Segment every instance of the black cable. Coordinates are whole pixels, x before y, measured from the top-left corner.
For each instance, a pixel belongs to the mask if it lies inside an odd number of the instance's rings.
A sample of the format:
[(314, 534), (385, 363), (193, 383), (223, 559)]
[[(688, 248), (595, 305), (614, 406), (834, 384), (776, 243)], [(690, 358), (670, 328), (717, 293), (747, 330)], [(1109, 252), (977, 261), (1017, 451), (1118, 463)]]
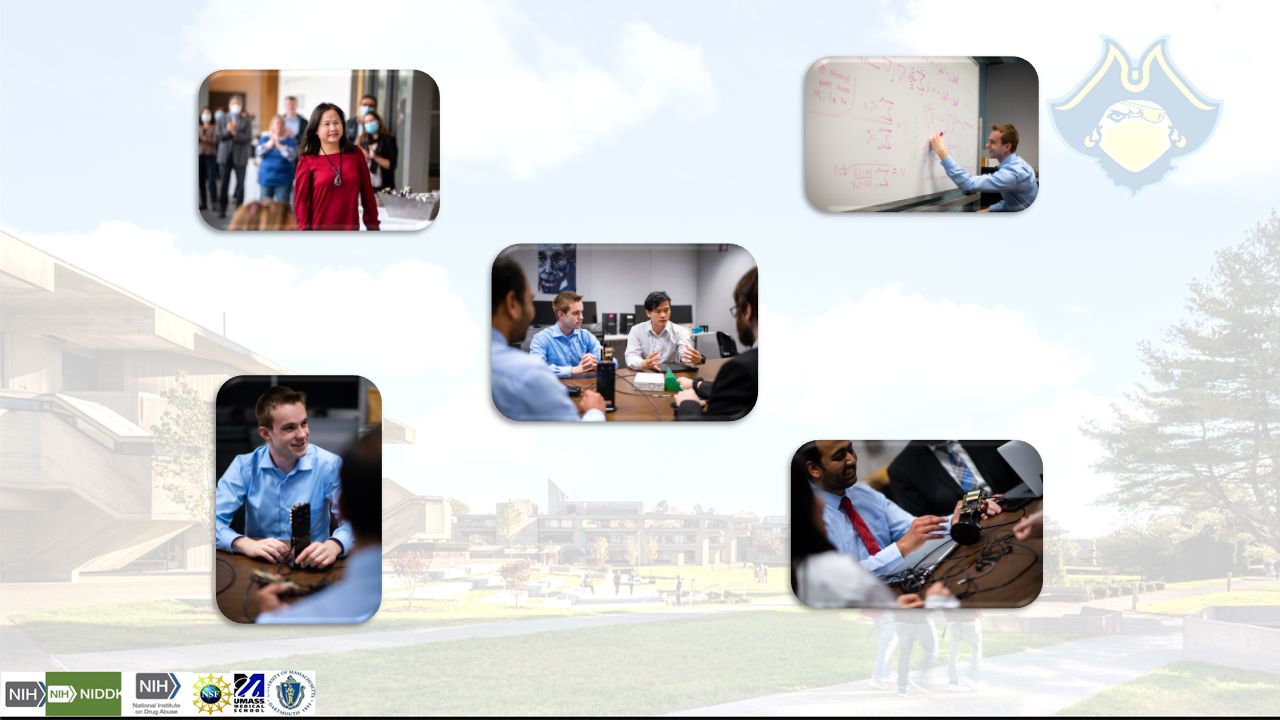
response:
[(623, 380), (633, 387), (638, 392), (634, 393), (629, 393), (614, 389), (618, 392), (628, 395), (639, 395), (645, 397), (650, 403), (655, 413), (655, 420), (661, 421), (661, 412), (652, 396), (639, 390), (628, 376), (617, 375), (616, 377)]
[(230, 562), (223, 558), (216, 558), (216, 562), (219, 569), (218, 576), (225, 573), (229, 575), (229, 579), (226, 584), (221, 586), (216, 589), (215, 595), (219, 595), (234, 585), (236, 578), (235, 568)]

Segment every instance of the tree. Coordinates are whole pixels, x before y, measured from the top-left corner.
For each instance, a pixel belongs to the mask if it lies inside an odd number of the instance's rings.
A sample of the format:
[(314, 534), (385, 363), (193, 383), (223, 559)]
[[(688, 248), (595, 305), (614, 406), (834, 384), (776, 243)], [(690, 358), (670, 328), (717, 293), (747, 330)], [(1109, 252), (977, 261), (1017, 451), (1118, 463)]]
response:
[(449, 502), (452, 515), (456, 517), (470, 513), (469, 507), (466, 503), (456, 499), (449, 498)]
[(502, 504), (498, 509), (496, 521), (498, 534), (500, 542), (510, 545), (524, 522), (525, 516), (519, 507), (513, 503)]
[(528, 560), (520, 559), (506, 563), (501, 567), (500, 572), (507, 590), (513, 594), (517, 608), (519, 603), (519, 595), (527, 590), (530, 576), (530, 564)]
[(594, 566), (602, 567), (607, 563), (608, 559), (609, 542), (607, 538), (603, 536), (597, 536), (592, 542), (591, 548), (589, 552), (589, 559)]
[(392, 558), (392, 564), (394, 573), (409, 584), (408, 598), (409, 600), (408, 609), (411, 609), (414, 593), (417, 587), (427, 582), (431, 560), (425, 552), (417, 550), (406, 550), (395, 554)]
[(669, 503), (665, 499), (658, 501), (654, 508), (654, 512), (658, 514), (666, 514), (669, 510)]
[(762, 538), (757, 546), (758, 552), (758, 560), (765, 561), (772, 559), (779, 559), (783, 551), (783, 544), (781, 538), (773, 535), (769, 535)]
[(638, 564), (639, 554), (639, 548), (634, 537), (628, 537), (625, 542), (625, 549), (628, 565), (634, 567)]
[(1139, 354), (1152, 381), (1127, 395), (1130, 408), (1113, 407), (1114, 426), (1104, 428), (1092, 423), (1083, 430), (1103, 444), (1104, 458), (1096, 467), (1117, 477), (1116, 490), (1104, 500), (1123, 503), (1129, 508), (1151, 512), (1174, 511), (1187, 516), (1209, 512), (1219, 533), (1241, 534), (1269, 548), (1280, 550), (1280, 525), (1274, 521), (1280, 512), (1280, 402), (1280, 220), (1274, 212), (1267, 222), (1256, 227), (1241, 244), (1218, 252), (1208, 282), (1192, 282), (1187, 318), (1166, 330), (1164, 348), (1143, 342)]
[(657, 563), (659, 552), (659, 547), (658, 538), (652, 534), (645, 537), (645, 560), (646, 564), (653, 565)]
[(175, 385), (159, 394), (167, 404), (159, 423), (151, 428), (154, 441), (154, 457), (153, 470), (162, 490), (168, 494), (173, 502), (188, 513), (190, 518), (199, 522), (207, 530), (211, 529), (213, 509), (214, 433), (209, 401), (190, 385), (185, 371), (176, 374)]

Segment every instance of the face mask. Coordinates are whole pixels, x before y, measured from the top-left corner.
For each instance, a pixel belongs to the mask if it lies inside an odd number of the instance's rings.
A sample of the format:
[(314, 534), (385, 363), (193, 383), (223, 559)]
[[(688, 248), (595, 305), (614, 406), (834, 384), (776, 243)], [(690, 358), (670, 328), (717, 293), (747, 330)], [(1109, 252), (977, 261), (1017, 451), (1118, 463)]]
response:
[(241, 110), (241, 106), (237, 105), (230, 105), (229, 108), (231, 114), (235, 115), (239, 114)]
[(221, 110), (217, 110), (215, 114), (215, 119), (220, 121), (221, 120), (225, 117), (225, 113)]
[(370, 112), (375, 110), (375, 107), (371, 105), (362, 105), (360, 108), (360, 117)]
[(378, 132), (380, 126), (377, 121), (371, 121), (364, 124), (364, 129), (366, 133), (372, 134)]
[(202, 122), (209, 122), (211, 119), (211, 115), (208, 112), (202, 113), (200, 117)]

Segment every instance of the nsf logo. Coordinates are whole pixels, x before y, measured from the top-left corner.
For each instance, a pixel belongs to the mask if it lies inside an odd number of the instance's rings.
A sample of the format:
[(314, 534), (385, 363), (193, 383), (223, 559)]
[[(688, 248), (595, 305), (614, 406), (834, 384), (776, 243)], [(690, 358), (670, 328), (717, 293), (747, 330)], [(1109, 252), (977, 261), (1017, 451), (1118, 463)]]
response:
[(222, 676), (210, 674), (199, 678), (194, 684), (195, 688), (193, 702), (198, 712), (202, 712), (210, 714), (221, 713), (230, 702), (231, 690)]
[(267, 703), (272, 712), (285, 716), (310, 715), (315, 713), (315, 691), (314, 673), (291, 670), (277, 672), (267, 681)]
[(1095, 158), (1113, 181), (1135, 193), (1141, 188), (1159, 181), (1171, 170), (1173, 159), (1194, 152), (1206, 142), (1215, 127), (1222, 103), (1204, 98), (1175, 68), (1169, 58), (1166, 38), (1158, 39), (1135, 63), (1114, 40), (1104, 38), (1105, 44), (1102, 58), (1092, 72), (1067, 96), (1050, 104), (1053, 119), (1060, 136), (1072, 149)]

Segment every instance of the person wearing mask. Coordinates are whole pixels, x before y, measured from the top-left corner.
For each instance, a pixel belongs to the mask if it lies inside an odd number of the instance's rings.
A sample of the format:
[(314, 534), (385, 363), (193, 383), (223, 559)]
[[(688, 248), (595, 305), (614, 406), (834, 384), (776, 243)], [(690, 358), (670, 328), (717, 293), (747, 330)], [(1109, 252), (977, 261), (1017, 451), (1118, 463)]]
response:
[(376, 111), (376, 97), (367, 94), (362, 96), (350, 119), (345, 121), (345, 130), (348, 141), (354, 144), (361, 132), (361, 127), (362, 119), (370, 112)]
[(510, 257), (500, 257), (493, 263), (491, 293), (492, 307), (491, 394), (494, 405), (507, 418), (515, 420), (605, 421), (605, 402), (603, 396), (593, 390), (583, 390), (581, 397), (582, 415), (569, 397), (567, 388), (556, 377), (546, 363), (512, 346), (522, 340), (534, 317), (533, 292), (520, 266)]
[(305, 133), (307, 123), (307, 119), (296, 112), (298, 102), (296, 96), (287, 96), (284, 102), (285, 112), (283, 117), (289, 136), (299, 141)]
[(243, 96), (235, 95), (229, 103), (228, 113), (216, 126), (216, 134), (218, 141), (217, 160), (222, 176), (222, 180), (219, 192), (219, 217), (225, 218), (230, 195), (229, 188), (233, 173), (236, 179), (236, 187), (234, 195), (236, 206), (243, 204), (245, 193), (244, 185), (246, 170), (252, 148), (251, 117), (244, 111)]
[(289, 135), (283, 117), (278, 115), (272, 118), (268, 132), (260, 138), (256, 151), (256, 155), (260, 162), (258, 173), (261, 198), (288, 205), (291, 201), (290, 192), (294, 178), (298, 147), (296, 139)]
[(343, 131), (345, 119), (339, 106), (321, 102), (312, 113), (302, 142), (294, 180), (294, 208), (297, 227), (301, 230), (359, 230), (362, 205), (364, 227), (368, 230), (379, 230), (378, 208), (367, 164), (354, 145), (347, 138)]
[(381, 116), (371, 109), (362, 118), (362, 131), (358, 136), (356, 144), (364, 154), (368, 163), (374, 186), (378, 190), (395, 188), (395, 175), (398, 153), (396, 139), (383, 122)]
[(726, 362), (720, 369), (714, 382), (697, 378), (678, 378), (682, 390), (674, 398), (677, 409), (677, 420), (736, 420), (751, 412), (758, 396), (758, 350), (755, 346), (758, 340), (757, 292), (758, 268), (752, 268), (739, 281), (735, 288), (733, 312), (739, 340), (750, 349)]
[(214, 121), (214, 116), (210, 108), (206, 106), (201, 110), (198, 128), (198, 179), (200, 198), (200, 210), (207, 210), (212, 202), (217, 202), (218, 195), (217, 180), (217, 153), (218, 143)]

